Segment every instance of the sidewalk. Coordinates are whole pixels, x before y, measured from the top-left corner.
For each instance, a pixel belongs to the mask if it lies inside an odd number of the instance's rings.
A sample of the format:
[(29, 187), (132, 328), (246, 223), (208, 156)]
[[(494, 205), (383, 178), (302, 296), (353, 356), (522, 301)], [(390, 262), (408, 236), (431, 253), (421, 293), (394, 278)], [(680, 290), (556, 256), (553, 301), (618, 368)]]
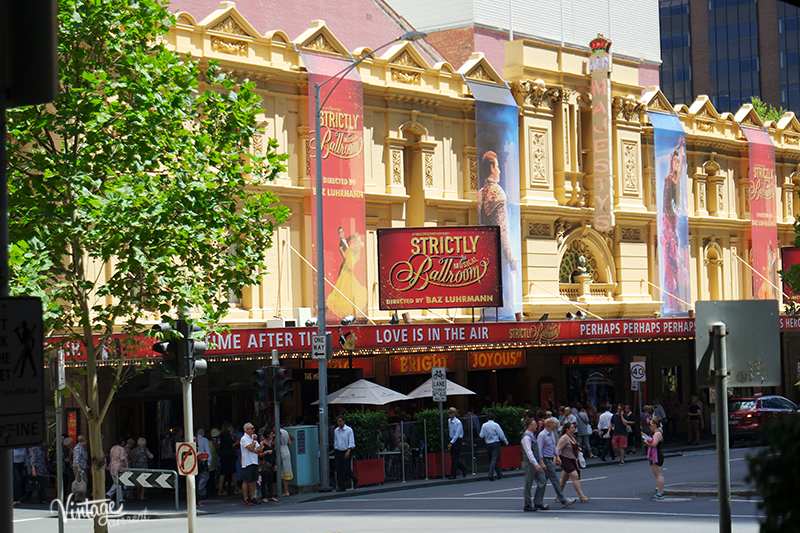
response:
[[(356, 490), (306, 493), (279, 499), (279, 503), (265, 503), (248, 508), (266, 511), (299, 503), (330, 500), (348, 497), (408, 490), (422, 488), (487, 481), (487, 472), (479, 472), (452, 480), (437, 478), (423, 479), (409, 479), (404, 483), (400, 481), (393, 481), (380, 485), (362, 487)], [(146, 510), (148, 518), (169, 518), (186, 516), (185, 497), (181, 498), (180, 504), (181, 510), (176, 512), (174, 506), (174, 492), (148, 491), (148, 498), (145, 502), (133, 501), (123, 503), (125, 513), (131, 516), (139, 515)], [(204, 505), (197, 509), (198, 516), (205, 514), (216, 514), (228, 512), (235, 512), (243, 508), (241, 494), (224, 497), (213, 496), (200, 502)], [(666, 490), (666, 494), (680, 496), (712, 496), (717, 494), (716, 483), (697, 483)], [(667, 458), (679, 456), (686, 452), (714, 449), (717, 442), (712, 438), (701, 441), (699, 445), (687, 445), (682, 442), (670, 442), (665, 445), (665, 454)], [(587, 469), (618, 466), (618, 460), (608, 460), (604, 462), (597, 458), (587, 460)], [(638, 449), (635, 454), (626, 456), (626, 464), (647, 462), (647, 457)], [(732, 494), (744, 496), (752, 494), (746, 487), (732, 487)], [(522, 477), (523, 473), (521, 469), (504, 471), (504, 477)]]

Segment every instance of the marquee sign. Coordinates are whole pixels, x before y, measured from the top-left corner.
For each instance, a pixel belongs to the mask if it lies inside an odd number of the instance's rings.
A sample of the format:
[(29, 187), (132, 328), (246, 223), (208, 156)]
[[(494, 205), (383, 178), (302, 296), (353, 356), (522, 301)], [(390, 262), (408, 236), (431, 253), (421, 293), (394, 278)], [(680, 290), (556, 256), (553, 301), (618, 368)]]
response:
[(613, 207), (614, 195), (612, 178), (613, 174), (613, 143), (611, 123), (611, 87), (610, 76), (612, 69), (612, 58), (610, 51), (611, 41), (600, 34), (589, 44), (592, 51), (589, 61), (592, 87), (592, 125), (594, 192), (594, 213), (593, 228), (601, 232), (611, 230), (615, 224)]
[(380, 308), (385, 310), (398, 309), (485, 307), (499, 307), (503, 305), (502, 272), (500, 257), (500, 234), (498, 226), (477, 226), (479, 227), (404, 228), (378, 229), (379, 292)]
[(524, 350), (486, 350), (488, 351), (470, 352), (468, 356), (468, 370), (484, 370), (497, 369), (522, 368), (526, 366), (526, 354)]
[(403, 355), (389, 357), (390, 367), (390, 375), (399, 375), (428, 374), (436, 367), (441, 367), (445, 368), (447, 372), (455, 372), (455, 357), (453, 353), (440, 353), (437, 354)]

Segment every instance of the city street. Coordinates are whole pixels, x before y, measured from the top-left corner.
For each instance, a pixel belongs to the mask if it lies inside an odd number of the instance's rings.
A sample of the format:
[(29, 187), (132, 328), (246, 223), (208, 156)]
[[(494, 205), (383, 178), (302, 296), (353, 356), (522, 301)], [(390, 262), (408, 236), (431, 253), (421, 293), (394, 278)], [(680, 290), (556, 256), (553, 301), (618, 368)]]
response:
[[(444, 485), (370, 494), (370, 487), (344, 493), (301, 495), (282, 500), (280, 504), (244, 508), (238, 498), (208, 500), (197, 520), (196, 531), (205, 532), (263, 528), (268, 520), (269, 528), (282, 531), (315, 532), (350, 532), (497, 531), (507, 527), (516, 528), (529, 526), (569, 528), (576, 531), (615, 532), (620, 528), (657, 527), (660, 533), (675, 532), (687, 533), (716, 531), (718, 527), (718, 501), (715, 495), (696, 495), (714, 485), (716, 480), (716, 456), (714, 450), (693, 450), (680, 457), (668, 457), (664, 470), (667, 486), (667, 500), (650, 501), (655, 484), (648, 462), (639, 460), (621, 467), (614, 463), (601, 463), (583, 471), (583, 491), (592, 500), (565, 508), (555, 502), (552, 487), (548, 487), (545, 500), (552, 510), (524, 514), (522, 510), (522, 477), (511, 473), (499, 481), (490, 482), (481, 474)], [(732, 522), (734, 532), (758, 532), (757, 498), (744, 496), (732, 498)], [(187, 531), (187, 518), (161, 518), (113, 523), (113, 529), (132, 533), (159, 531)], [(57, 521), (42, 510), (23, 509), (15, 511), (15, 532), (57, 531)], [(731, 478), (734, 488), (743, 489), (747, 468), (745, 447), (731, 450)], [(89, 531), (91, 526), (88, 520), (67, 521), (65, 531)], [(566, 491), (567, 497), (575, 497), (575, 491), (568, 484)]]

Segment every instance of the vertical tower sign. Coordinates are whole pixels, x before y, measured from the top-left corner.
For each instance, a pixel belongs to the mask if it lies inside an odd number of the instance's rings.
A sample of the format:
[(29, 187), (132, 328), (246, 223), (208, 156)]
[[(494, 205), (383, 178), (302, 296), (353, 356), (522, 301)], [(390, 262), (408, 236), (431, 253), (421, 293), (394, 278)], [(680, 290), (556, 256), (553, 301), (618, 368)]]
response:
[(593, 225), (596, 230), (601, 232), (610, 230), (614, 227), (612, 167), (611, 97), (610, 84), (610, 75), (612, 67), (612, 57), (609, 51), (612, 42), (598, 33), (596, 38), (590, 42), (591, 53), (589, 66), (591, 75), (592, 95), (593, 157), (594, 195), (595, 200)]

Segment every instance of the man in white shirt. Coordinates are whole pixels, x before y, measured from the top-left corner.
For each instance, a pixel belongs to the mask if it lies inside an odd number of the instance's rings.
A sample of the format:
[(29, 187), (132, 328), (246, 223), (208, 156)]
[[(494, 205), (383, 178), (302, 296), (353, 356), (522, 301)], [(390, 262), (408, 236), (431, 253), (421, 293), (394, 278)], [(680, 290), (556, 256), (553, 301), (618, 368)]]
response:
[[(534, 419), (529, 418), (524, 421), (526, 431), (525, 431), (521, 440), (522, 458), (522, 462), (525, 478), (523, 494), (524, 498), (524, 506), (523, 510), (527, 512), (534, 512), (540, 509), (546, 510), (550, 508), (543, 501), (547, 483), (545, 475), (541, 465), (540, 466), (541, 457), (535, 433), (537, 424)], [(531, 497), (531, 490), (534, 480), (536, 483), (536, 490), (533, 499)]]
[[(204, 499), (207, 495), (206, 487), (210, 476), (209, 471), (210, 446), (208, 440), (204, 435), (204, 429), (200, 427), (197, 431), (197, 439), (198, 468), (197, 485), (198, 499)], [(206, 459), (200, 459), (200, 457), (206, 457)]]
[(487, 422), (482, 425), (479, 436), (485, 440), (487, 451), (490, 459), (490, 463), (488, 475), (490, 481), (494, 481), (495, 473), (498, 480), (502, 478), (502, 473), (497, 464), (501, 453), (501, 441), (508, 445), (507, 439), (500, 425), (495, 422), (495, 413), (490, 411)]
[(261, 446), (255, 434), (254, 425), (248, 422), (244, 426), (244, 434), (239, 441), (241, 452), (242, 480), (242, 491), (245, 505), (252, 506), (255, 502), (254, 498), (255, 492), (255, 486), (259, 476), (258, 465), (258, 454), (261, 450)]
[(610, 410), (612, 406), (608, 405), (602, 405), (603, 413), (599, 416), (598, 425), (598, 433), (603, 437), (605, 444), (599, 455), (602, 461), (606, 461), (606, 455), (611, 455), (612, 461), (615, 457), (612, 446), (612, 440), (610, 437), (606, 437), (613, 416)]
[(450, 407), (448, 413), (449, 419), (448, 424), (450, 441), (448, 445), (448, 449), (451, 454), (451, 472), (450, 479), (455, 479), (458, 470), (462, 472), (462, 478), (466, 476), (467, 469), (465, 465), (460, 462), (460, 458), (463, 435), (463, 423), (456, 417), (457, 411), (455, 407)]
[(347, 489), (346, 485), (349, 480), (353, 480), (353, 489), (359, 488), (358, 478), (354, 474), (351, 467), (352, 456), (351, 453), (355, 446), (353, 429), (345, 424), (344, 417), (341, 415), (337, 417), (337, 426), (334, 431), (334, 448), (331, 453), (334, 455), (334, 466), (336, 474), (337, 486), (337, 492), (343, 492)]

